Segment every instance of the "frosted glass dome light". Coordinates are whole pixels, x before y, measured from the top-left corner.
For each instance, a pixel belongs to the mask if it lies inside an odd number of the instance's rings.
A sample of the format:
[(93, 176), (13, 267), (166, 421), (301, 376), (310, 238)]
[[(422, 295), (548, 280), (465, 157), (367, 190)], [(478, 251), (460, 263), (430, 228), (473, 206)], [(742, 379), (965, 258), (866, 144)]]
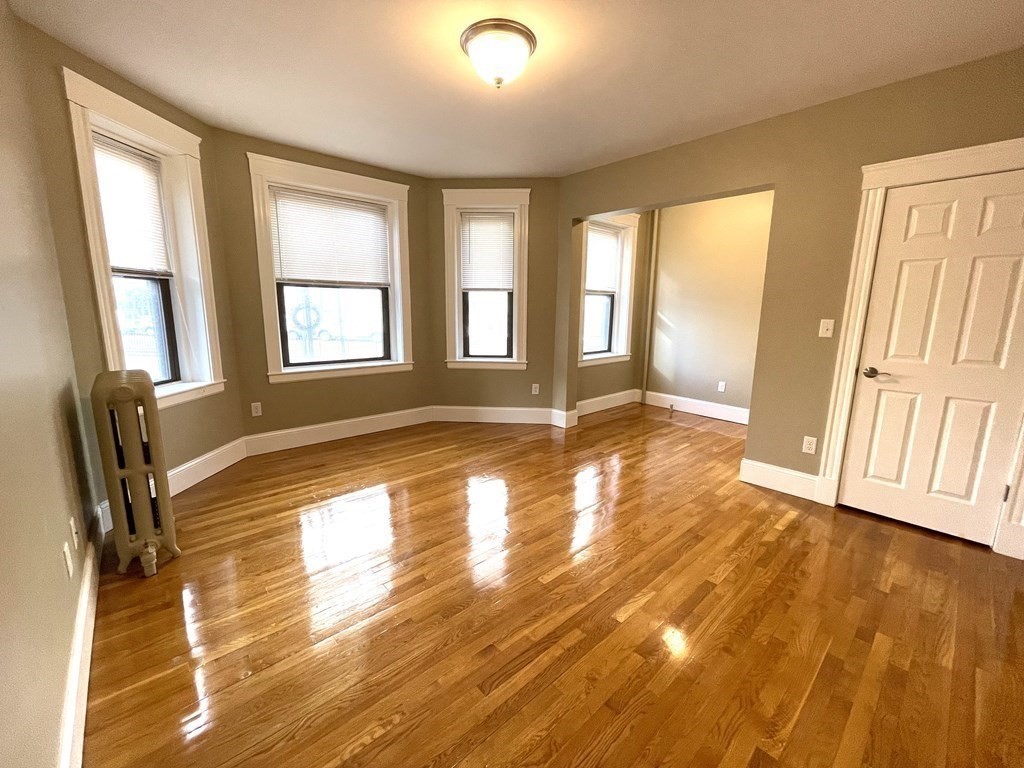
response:
[(529, 58), (536, 48), (536, 38), (532, 31), (524, 25), (511, 20), (494, 18), (476, 22), (465, 30), (461, 37), (461, 45), (477, 72), (484, 81), (499, 88), (518, 77), (525, 69)]

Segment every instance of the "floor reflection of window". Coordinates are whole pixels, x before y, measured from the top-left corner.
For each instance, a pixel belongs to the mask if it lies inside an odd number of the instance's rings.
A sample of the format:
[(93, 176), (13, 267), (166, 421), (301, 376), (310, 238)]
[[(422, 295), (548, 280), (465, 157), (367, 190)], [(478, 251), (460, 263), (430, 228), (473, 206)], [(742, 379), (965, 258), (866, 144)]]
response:
[(504, 480), (497, 478), (473, 477), (468, 480), (467, 495), (469, 505), (467, 525), (471, 543), (468, 560), (473, 570), (474, 582), (481, 586), (501, 586), (504, 582), (507, 552), (505, 545), (508, 528), (507, 508), (508, 500), (508, 491)]
[(600, 480), (598, 469), (593, 464), (579, 470), (575, 477), (575, 504), (576, 516), (570, 552), (576, 553), (589, 544), (593, 533), (595, 508), (598, 502), (598, 495)]
[(330, 628), (355, 611), (373, 604), (389, 594), (392, 586), (393, 566), (390, 555), (393, 538), (391, 504), (386, 485), (382, 484), (340, 496), (320, 506), (303, 512), (301, 516), (303, 558), (310, 578), (311, 595), (310, 606), (312, 630), (316, 632)]

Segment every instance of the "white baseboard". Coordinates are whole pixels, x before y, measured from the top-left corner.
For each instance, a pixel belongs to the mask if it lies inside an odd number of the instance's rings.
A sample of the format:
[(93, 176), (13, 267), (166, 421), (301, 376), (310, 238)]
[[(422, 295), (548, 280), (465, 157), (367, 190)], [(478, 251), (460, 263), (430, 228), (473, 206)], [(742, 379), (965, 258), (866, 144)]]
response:
[(324, 442), (425, 423), (432, 420), (432, 406), (410, 409), (318, 424), (250, 435), (240, 438), (245, 443), (245, 454), (240, 458)]
[[(247, 442), (244, 436), (189, 461), (168, 471), (168, 481), (170, 492), (173, 495), (198, 483), (228, 467), (246, 457), (247, 453)], [(106, 512), (109, 519), (109, 506)]]
[(564, 411), (552, 409), (551, 414), (551, 425), (565, 429), (574, 427), (578, 425), (578, 420), (579, 414), (577, 409), (569, 411)]
[(811, 500), (816, 500), (817, 494), (818, 476), (743, 458), (740, 465), (740, 481)]
[(66, 687), (61, 722), (60, 756), (58, 764), (59, 768), (79, 768), (82, 764), (89, 678), (98, 589), (99, 553), (103, 535), (94, 531), (85, 540), (86, 548), (82, 571), (72, 646), (68, 665)]
[(749, 421), (749, 409), (667, 394), (647, 391), (646, 404), (659, 407), (668, 408), (671, 404), (676, 410), (696, 415), (747, 425)]
[(627, 404), (640, 402), (642, 392), (638, 389), (631, 389), (589, 399), (578, 401), (576, 407), (578, 414), (582, 416)]

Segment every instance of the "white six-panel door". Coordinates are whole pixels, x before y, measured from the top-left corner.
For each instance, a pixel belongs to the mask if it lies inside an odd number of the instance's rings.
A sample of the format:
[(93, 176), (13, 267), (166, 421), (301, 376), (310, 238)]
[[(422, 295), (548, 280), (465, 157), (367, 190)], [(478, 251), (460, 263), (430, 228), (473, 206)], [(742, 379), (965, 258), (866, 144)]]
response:
[(1021, 310), (1024, 257), (1024, 170), (893, 189), (887, 194), (860, 366), (879, 370), (877, 377), (859, 375), (839, 493), (839, 503), (991, 545), (1021, 424), (1024, 401), (1024, 314)]

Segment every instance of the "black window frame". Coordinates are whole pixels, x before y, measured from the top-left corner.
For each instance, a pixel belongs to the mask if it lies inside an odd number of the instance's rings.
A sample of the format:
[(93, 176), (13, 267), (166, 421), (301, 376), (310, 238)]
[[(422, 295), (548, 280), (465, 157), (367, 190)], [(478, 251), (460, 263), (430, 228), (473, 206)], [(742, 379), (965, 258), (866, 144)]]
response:
[(607, 345), (604, 349), (598, 350), (583, 351), (584, 358), (588, 355), (611, 354), (614, 344), (614, 338), (613, 338), (615, 323), (616, 302), (617, 292), (609, 291), (585, 290), (584, 305), (584, 314), (586, 307), (585, 297), (592, 295), (606, 297), (610, 299), (610, 306), (608, 316), (607, 339)]
[[(164, 337), (167, 343), (168, 365), (171, 378), (153, 382), (155, 386), (179, 382), (181, 381), (181, 374), (179, 353), (173, 309), (171, 282), (173, 278), (173, 273), (119, 268), (112, 268), (111, 273), (112, 277), (143, 280), (155, 283), (158, 287), (160, 293), (164, 323)], [(119, 324), (118, 329), (123, 349), (124, 339), (124, 334)]]
[[(462, 289), (462, 359), (513, 359), (514, 307), (514, 291), (502, 289)], [(470, 355), (469, 298), (469, 292), (507, 293), (507, 348), (505, 355)]]
[[(277, 309), (283, 368), (291, 368), (317, 366), (335, 366), (367, 362), (392, 361), (391, 336), (390, 285), (356, 283), (283, 280), (276, 280)], [(291, 362), (289, 356), (287, 322), (284, 309), (284, 289), (289, 286), (304, 288), (329, 288), (379, 290), (382, 296), (383, 355), (378, 357), (350, 358), (301, 362)]]

